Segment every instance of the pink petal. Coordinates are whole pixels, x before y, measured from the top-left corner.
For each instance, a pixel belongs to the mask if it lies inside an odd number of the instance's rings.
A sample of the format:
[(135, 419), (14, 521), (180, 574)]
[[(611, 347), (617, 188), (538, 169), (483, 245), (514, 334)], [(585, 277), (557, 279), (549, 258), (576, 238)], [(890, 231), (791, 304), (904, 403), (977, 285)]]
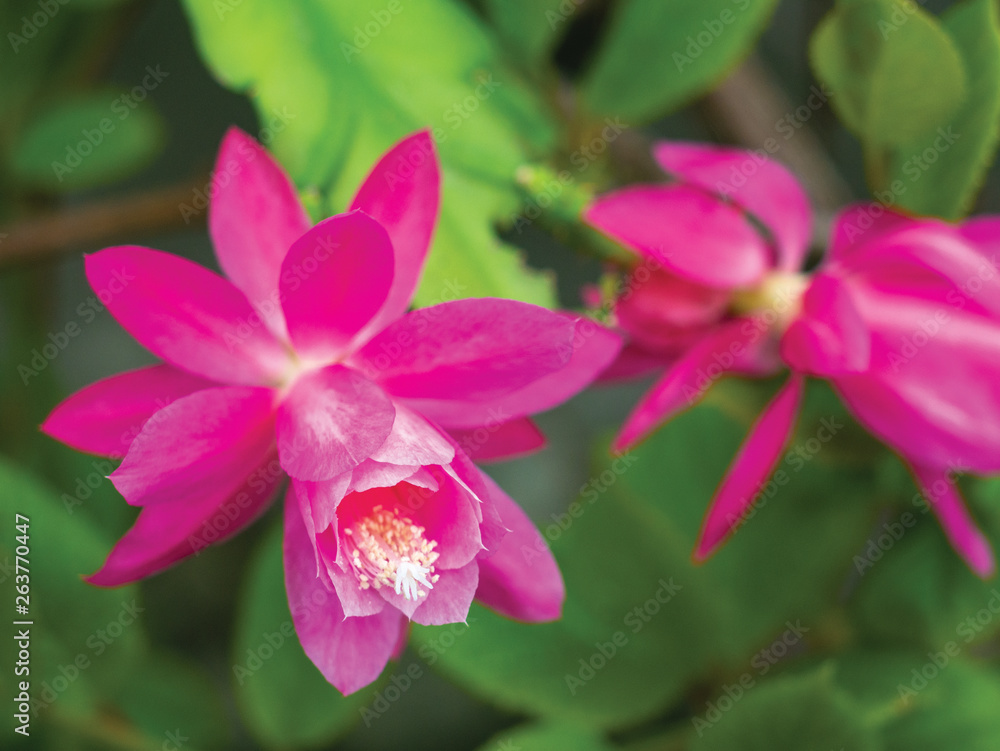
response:
[(947, 466), (956, 460), (980, 473), (1000, 472), (1000, 325), (994, 318), (940, 303), (896, 295), (881, 295), (870, 289), (864, 297), (854, 295), (872, 335), (872, 360), (868, 372), (838, 376), (832, 382), (847, 405), (864, 426), (913, 462), (928, 466)]
[[(346, 472), (328, 480), (315, 482), (292, 480), (292, 488), (299, 503), (304, 522), (311, 535), (315, 537), (332, 527), (334, 534), (333, 542), (336, 546), (336, 536), (338, 531), (336, 509), (347, 494), (351, 479), (351, 474)], [(336, 556), (336, 547), (332, 551)]]
[(180, 398), (199, 390), (219, 385), (167, 365), (157, 365), (109, 377), (90, 385), (70, 396), (54, 409), (42, 425), (41, 430), (50, 436), (78, 450), (116, 458), (123, 457), (143, 425), (154, 413)]
[(768, 336), (747, 319), (736, 319), (721, 326), (685, 353), (668, 369), (664, 375), (642, 398), (627, 419), (612, 448), (617, 451), (627, 450), (650, 435), (654, 430), (679, 412), (694, 405), (717, 379), (729, 372), (736, 370), (757, 356), (757, 351), (765, 342)]
[(385, 608), (385, 601), (372, 589), (362, 590), (359, 585), (358, 577), (348, 562), (339, 542), (340, 530), (337, 508), (346, 495), (345, 487), (349, 477), (347, 473), (329, 481), (313, 482), (293, 480), (286, 498), (286, 502), (296, 501), (307, 538), (315, 552), (316, 574), (326, 588), (334, 590), (346, 617), (375, 615)]
[(376, 385), (351, 369), (337, 364), (300, 376), (278, 411), (277, 436), (281, 465), (292, 477), (302, 480), (327, 480), (352, 469), (378, 449), (390, 433), (394, 418), (394, 408), (388, 396)]
[(371, 457), (374, 461), (404, 465), (413, 465), (420, 466), (449, 464), (455, 456), (455, 450), (451, 443), (440, 431), (421, 416), (405, 406), (396, 404), (395, 420), (390, 433), (382, 445), (372, 453)]
[(274, 334), (283, 340), (286, 336), (279, 295), (279, 279), (282, 262), (292, 243), (308, 230), (312, 223), (299, 201), (295, 188), (281, 168), (261, 145), (243, 131), (232, 126), (224, 137), (213, 173), (216, 192), (210, 203), (208, 215), (209, 230), (220, 266), (229, 278), (248, 298)]
[(841, 281), (828, 275), (815, 275), (802, 298), (802, 310), (786, 330), (781, 341), (781, 357), (794, 369), (813, 375), (832, 375), (842, 373), (863, 371), (869, 366), (871, 354), (871, 335), (854, 304), (849, 290)]
[(393, 251), (387, 232), (374, 220), (359, 211), (331, 217), (322, 221), (293, 243), (282, 265), (280, 288), (283, 308), (291, 340), (298, 354), (319, 361), (328, 360), (340, 354), (380, 308), (390, 289), (393, 273)]
[(491, 552), (496, 551), (507, 532), (507, 528), (502, 523), (497, 507), (485, 481), (486, 476), (456, 444), (456, 455), (451, 464), (441, 469), (464, 490), (479, 524), (479, 533), (482, 548)]
[(261, 515), (268, 506), (284, 476), (277, 468), (276, 453), (272, 452), (258, 458), (259, 463), (246, 480), (235, 489), (216, 484), (207, 484), (192, 494), (178, 497), (173, 502), (147, 506), (142, 509), (133, 527), (118, 541), (100, 570), (85, 579), (90, 583), (106, 587), (120, 586), (155, 574), (211, 544), (227, 539), (240, 531)]
[(335, 593), (326, 588), (317, 576), (311, 548), (295, 499), (286, 499), (284, 551), (286, 589), (293, 621), (304, 651), (328, 681), (344, 694), (350, 694), (374, 682), (385, 667), (399, 642), (404, 625), (404, 619), (399, 613), (389, 608), (376, 615), (346, 618)]
[(392, 287), (381, 309), (365, 331), (373, 335), (405, 313), (415, 293), (438, 215), (440, 192), (440, 169), (432, 138), (428, 131), (422, 131), (408, 137), (397, 144), (380, 159), (364, 182), (351, 205), (352, 210), (359, 209), (378, 221), (389, 232), (395, 256), (395, 272)]
[(833, 222), (829, 247), (827, 254), (833, 260), (846, 259), (858, 248), (893, 230), (903, 227), (914, 220), (903, 214), (884, 207), (879, 204), (865, 203), (856, 203), (845, 208), (836, 215)]
[(989, 261), (991, 266), (996, 267), (998, 263), (997, 256), (1000, 251), (1000, 216), (994, 215), (986, 215), (972, 218), (960, 225), (957, 230), (962, 237), (979, 251), (984, 259)]
[(402, 465), (379, 462), (372, 459), (367, 459), (351, 471), (349, 488), (351, 492), (362, 492), (376, 488), (384, 488), (391, 487), (408, 479), (419, 469), (419, 465)]
[(910, 221), (905, 226), (883, 234), (878, 241), (870, 243), (829, 267), (830, 273), (843, 277), (850, 286), (859, 290), (855, 296), (861, 299), (874, 295), (896, 295), (908, 300), (920, 300), (945, 308), (954, 308), (1000, 317), (1000, 274), (992, 259), (986, 257), (982, 249), (965, 239), (953, 226), (934, 220)]
[(274, 445), (274, 393), (270, 389), (247, 387), (222, 387), (202, 390), (176, 400), (149, 419), (131, 445), (122, 463), (109, 478), (129, 504), (141, 506), (176, 502), (182, 498), (201, 493), (206, 486), (217, 486), (228, 494), (247, 477)]
[(454, 440), (471, 459), (477, 462), (483, 462), (505, 460), (530, 454), (545, 447), (546, 443), (545, 437), (534, 422), (528, 418), (522, 417), (498, 424), (488, 424), (478, 428), (450, 429), (449, 432)]
[(626, 343), (619, 355), (599, 376), (598, 383), (610, 383), (642, 377), (671, 365), (676, 358), (675, 355), (667, 355), (651, 352), (633, 343)]
[(925, 467), (913, 466), (912, 470), (920, 486), (924, 496), (935, 513), (950, 543), (977, 575), (984, 579), (992, 577), (996, 572), (996, 561), (989, 541), (978, 528), (953, 482), (945, 471)]
[(497, 553), (479, 559), (479, 585), (475, 596), (478, 601), (507, 617), (529, 622), (543, 622), (559, 619), (566, 594), (562, 576), (544, 538), (519, 506), (484, 473), (483, 477), (498, 508), (502, 521), (510, 531), (503, 540)]
[(780, 163), (747, 150), (680, 142), (659, 142), (654, 149), (654, 155), (664, 170), (687, 182), (731, 200), (757, 217), (775, 236), (779, 259), (776, 268), (788, 271), (797, 271), (801, 268), (810, 244), (812, 228), (812, 217), (808, 198), (795, 177)]
[(408, 403), (422, 414), (446, 428), (476, 428), (483, 425), (494, 425), (527, 415), (553, 408), (583, 390), (613, 361), (621, 346), (621, 340), (618, 335), (589, 319), (564, 316), (576, 323), (569, 352), (569, 361), (563, 367), (497, 399), (483, 402), (467, 401), (445, 397), (434, 399), (408, 399)]
[(716, 550), (739, 523), (743, 515), (751, 506), (760, 488), (770, 475), (791, 438), (803, 391), (804, 378), (793, 374), (756, 421), (719, 487), (704, 522), (694, 554), (696, 559), (703, 560)]
[(98, 297), (120, 324), (140, 343), (156, 355), (182, 369), (219, 382), (240, 385), (260, 385), (277, 382), (289, 365), (287, 353), (259, 318), (242, 293), (227, 280), (184, 258), (139, 246), (118, 246), (85, 257), (87, 278)]
[(585, 221), (647, 258), (654, 259), (682, 278), (711, 287), (726, 289), (751, 286), (760, 280), (771, 265), (771, 251), (762, 237), (739, 209), (697, 188), (684, 185), (646, 185), (621, 189), (597, 199), (584, 212)]
[[(650, 351), (676, 353), (691, 345), (709, 329), (723, 319), (731, 301), (731, 292), (693, 283), (668, 271), (646, 269), (641, 265), (630, 277), (625, 290), (615, 302), (615, 313), (618, 323), (630, 336), (631, 340)], [(640, 275), (644, 269), (648, 275)]]
[[(478, 564), (473, 561), (458, 569), (440, 571), (440, 578), (412, 614), (413, 621), (422, 625), (431, 626), (465, 622), (478, 585)], [(400, 598), (391, 591), (390, 596)]]
[(564, 367), (571, 357), (574, 324), (571, 319), (537, 306), (505, 299), (480, 298), (453, 301), (411, 312), (389, 326), (355, 354), (360, 368), (394, 396), (411, 398), (486, 401), (505, 395)]

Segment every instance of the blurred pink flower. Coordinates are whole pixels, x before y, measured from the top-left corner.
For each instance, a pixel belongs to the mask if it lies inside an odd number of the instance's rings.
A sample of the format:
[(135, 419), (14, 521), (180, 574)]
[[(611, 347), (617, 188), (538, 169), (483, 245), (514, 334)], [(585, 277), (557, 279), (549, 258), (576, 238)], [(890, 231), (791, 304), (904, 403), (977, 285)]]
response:
[(561, 575), (548, 554), (529, 565), (519, 551), (538, 542), (539, 533), (515, 504), (471, 462), (537, 450), (545, 441), (527, 414), (554, 406), (586, 386), (618, 353), (618, 337), (579, 319), (506, 299), (462, 299), (407, 313), (429, 246), (438, 211), (440, 174), (433, 144), (426, 131), (402, 140), (379, 161), (356, 195), (349, 211), (312, 225), (289, 179), (259, 144), (238, 129), (227, 132), (217, 162), (208, 226), (226, 279), (184, 258), (137, 246), (111, 247), (85, 258), (88, 279), (115, 318), (142, 344), (166, 363), (108, 378), (78, 392), (56, 408), (41, 429), (78, 450), (125, 458), (110, 479), (129, 503), (143, 509), (90, 582), (116, 586), (156, 573), (213, 542), (233, 535), (263, 513), (287, 474), (292, 479), (285, 501), (285, 573), (290, 606), (302, 646), (330, 682), (346, 694), (372, 682), (404, 642), (407, 617), (425, 625), (463, 621), (473, 597), (507, 616), (537, 622), (558, 618), (564, 595)]
[(958, 227), (933, 220), (912, 219), (877, 206), (852, 206), (835, 221), (829, 254), (821, 268), (808, 276), (799, 271), (808, 248), (812, 217), (803, 191), (783, 167), (755, 153), (719, 147), (669, 143), (656, 147), (656, 158), (679, 182), (667, 185), (627, 188), (598, 199), (585, 213), (589, 222), (663, 268), (638, 281), (639, 265), (616, 307), (618, 323), (631, 339), (610, 375), (638, 373), (658, 359), (668, 370), (634, 410), (618, 437), (617, 449), (629, 447), (699, 398), (714, 379), (727, 372), (756, 375), (776, 372), (783, 361), (792, 376), (759, 417), (715, 494), (695, 550), (696, 558), (708, 557), (737, 526), (779, 460), (792, 435), (807, 375), (829, 380), (855, 418), (904, 459), (954, 547), (981, 577), (995, 572), (994, 554), (958, 494), (952, 474), (956, 468), (982, 473), (1000, 472), (1000, 282), (994, 253), (1000, 248), (1000, 218), (976, 219)]

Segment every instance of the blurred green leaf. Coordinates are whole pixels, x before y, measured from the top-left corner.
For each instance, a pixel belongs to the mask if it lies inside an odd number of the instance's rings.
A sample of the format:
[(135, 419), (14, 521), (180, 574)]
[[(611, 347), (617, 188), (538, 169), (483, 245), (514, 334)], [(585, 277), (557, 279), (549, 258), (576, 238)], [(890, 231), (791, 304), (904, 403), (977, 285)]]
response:
[(363, 690), (345, 698), (326, 680), (304, 653), (296, 636), (288, 607), (283, 574), (281, 525), (276, 525), (263, 542), (248, 572), (248, 580), (234, 640), (234, 687), (243, 718), (254, 735), (263, 745), (273, 748), (320, 745), (329, 742), (348, 730), (360, 717), (359, 710), (370, 701), (373, 689)]
[(111, 182), (138, 171), (159, 153), (163, 143), (161, 119), (150, 102), (139, 102), (128, 93), (116, 90), (103, 91), (60, 101), (37, 114), (26, 126), (13, 153), (12, 168), (14, 175), (34, 188), (58, 192), (66, 192), (90, 188)]
[(870, 710), (872, 719), (877, 721), (885, 751), (994, 751), (1000, 747), (1000, 679), (995, 673), (962, 658), (949, 656), (947, 642), (928, 653), (882, 652), (859, 652), (846, 655), (837, 660), (836, 681)]
[(951, 35), (964, 63), (965, 70), (970, 72), (968, 94), (963, 105), (949, 119), (943, 135), (936, 132), (894, 153), (888, 185), (898, 179), (904, 188), (897, 197), (902, 206), (916, 213), (935, 215), (954, 220), (967, 213), (993, 159), (1000, 134), (1000, 25), (996, 3), (992, 0), (970, 0), (953, 6), (942, 18), (944, 29)]
[(557, 41), (570, 24), (578, 6), (572, 0), (486, 0), (485, 12), (501, 37), (515, 55), (515, 60), (526, 70), (546, 63), (545, 59), (552, 51)]
[(512, 751), (610, 751), (613, 747), (605, 742), (600, 736), (591, 731), (569, 723), (548, 722), (522, 726), (500, 733), (480, 747), (480, 751), (501, 751), (505, 749)]
[(431, 128), (445, 168), (441, 223), (417, 299), (420, 305), (457, 297), (502, 296), (547, 305), (555, 304), (551, 282), (524, 267), (519, 257), (492, 237), (491, 226), (519, 209), (514, 177), (518, 166), (552, 145), (554, 129), (535, 97), (501, 61), (497, 46), (468, 9), (447, 0), (427, 0), (417, 8), (397, 1), (367, 0), (345, 3), (332, 0), (299, 0), (278, 5), (261, 0), (213, 3), (187, 0), (186, 6), (204, 57), (228, 87), (251, 92), (264, 130), (260, 133), (299, 184), (330, 191), (330, 212), (343, 210), (368, 170), (395, 141), (421, 128)]
[(881, 149), (912, 143), (951, 121), (966, 93), (966, 77), (961, 58), (951, 38), (936, 19), (914, 3), (901, 0), (841, 0), (814, 31), (810, 52), (815, 74), (833, 91), (831, 101), (844, 124), (862, 139), (868, 159), (881, 159)]
[(794, 749), (798, 751), (882, 751), (883, 747), (876, 731), (868, 726), (860, 709), (847, 692), (837, 687), (830, 665), (799, 676), (781, 676), (738, 693), (739, 687), (731, 688), (715, 701), (714, 711), (694, 720), (696, 734), (690, 746), (690, 751), (773, 751), (777, 749)]
[(704, 93), (750, 52), (777, 4), (775, 0), (676, 0), (666, 3), (661, 0), (626, 0), (619, 4), (597, 57), (581, 85), (586, 104), (597, 114), (621, 117), (630, 124), (648, 121)]
[[(853, 560), (858, 582), (848, 604), (848, 611), (861, 639), (873, 643), (931, 648), (953, 638), (964, 644), (984, 640), (1000, 631), (1000, 590), (995, 580), (983, 581), (974, 574), (948, 543), (937, 521), (920, 499), (920, 494), (906, 472), (899, 472), (888, 500), (898, 500), (887, 511), (862, 550), (858, 550)], [(983, 529), (995, 547), (1000, 547), (1000, 503), (991, 502), (1000, 484), (978, 482), (970, 483), (969, 499)], [(901, 464), (896, 458), (887, 459), (894, 468)]]
[(149, 747), (154, 750), (167, 747), (167, 740), (177, 747), (190, 747), (196, 749), (209, 749), (221, 746), (228, 740), (228, 723), (218, 689), (199, 667), (169, 655), (152, 655), (134, 665), (127, 680), (116, 697), (116, 704), (128, 718), (149, 740)]
[[(708, 404), (677, 417), (627, 458), (599, 465), (582, 491), (582, 499), (543, 527), (564, 572), (568, 595), (561, 622), (522, 626), (475, 607), (470, 631), (446, 650), (431, 649), (436, 630), (415, 627), (413, 637), (424, 644), (420, 654), (460, 681), (506, 707), (535, 714), (558, 716), (596, 727), (620, 727), (646, 719), (678, 700), (688, 686), (718, 670), (751, 669), (755, 676), (770, 672), (775, 658), (757, 651), (781, 637), (785, 642), (782, 655), (801, 648), (822, 625), (819, 615), (829, 604), (870, 524), (871, 513), (863, 489), (867, 478), (825, 466), (822, 453), (803, 438), (803, 450), (782, 465), (789, 478), (719, 554), (703, 566), (692, 566), (690, 555), (700, 524), (722, 472), (735, 453), (746, 427)], [(537, 552), (521, 551), (529, 561)]]

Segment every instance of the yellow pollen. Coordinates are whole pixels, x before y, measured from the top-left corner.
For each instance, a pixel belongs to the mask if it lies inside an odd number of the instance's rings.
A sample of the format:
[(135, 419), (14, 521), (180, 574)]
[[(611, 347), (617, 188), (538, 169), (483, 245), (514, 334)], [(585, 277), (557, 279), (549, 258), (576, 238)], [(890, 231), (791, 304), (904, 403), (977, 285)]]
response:
[(379, 505), (374, 507), (369, 515), (345, 531), (345, 541), (348, 546), (347, 555), (358, 574), (360, 589), (391, 587), (409, 600), (415, 600), (426, 595), (440, 577), (434, 573), (434, 564), (440, 555), (435, 551), (438, 542), (426, 540), (424, 528), (399, 515), (398, 509), (388, 510)]

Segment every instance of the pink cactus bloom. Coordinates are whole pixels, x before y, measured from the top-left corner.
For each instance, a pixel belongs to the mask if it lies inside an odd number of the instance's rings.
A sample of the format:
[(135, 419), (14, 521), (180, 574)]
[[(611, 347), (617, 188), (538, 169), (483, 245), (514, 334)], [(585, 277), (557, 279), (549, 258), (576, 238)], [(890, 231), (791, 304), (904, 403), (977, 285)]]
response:
[(119, 585), (149, 576), (242, 529), (263, 513), (287, 475), (292, 479), (285, 500), (285, 574), (291, 613), (304, 650), (333, 685), (348, 694), (373, 681), (404, 642), (408, 618), (425, 625), (464, 621), (473, 597), (505, 615), (530, 622), (558, 618), (564, 596), (562, 579), (550, 555), (526, 562), (521, 546), (535, 548), (540, 535), (517, 505), (471, 462), (536, 450), (544, 440), (527, 415), (553, 406), (585, 387), (618, 354), (619, 337), (582, 319), (505, 299), (461, 299), (408, 313), (437, 219), (440, 173), (432, 141), (425, 131), (402, 140), (377, 163), (346, 212), (312, 225), (290, 181), (260, 145), (238, 129), (227, 132), (218, 159), (208, 226), (225, 278), (182, 258), (134, 245), (106, 249), (85, 258), (89, 282), (118, 322), (165, 363), (112, 377), (85, 388), (58, 406), (43, 425), (44, 432), (80, 450), (125, 459), (109, 478), (130, 504), (142, 507), (137, 520), (89, 581), (102, 587)]
[(807, 375), (829, 380), (857, 420), (904, 459), (951, 542), (976, 573), (986, 578), (995, 572), (994, 555), (956, 489), (953, 471), (1000, 472), (1000, 282), (994, 253), (1000, 248), (1000, 218), (975, 219), (958, 227), (929, 219), (918, 220), (875, 206), (851, 206), (836, 219), (829, 252), (821, 267), (809, 276), (799, 271), (808, 248), (812, 216), (803, 190), (782, 166), (750, 151), (682, 143), (658, 144), (655, 157), (679, 182), (628, 188), (597, 199), (586, 211), (587, 221), (656, 264), (643, 285), (636, 269), (616, 310), (619, 324), (631, 340), (610, 373), (637, 374), (658, 361), (668, 369), (627, 419), (616, 445), (624, 449), (643, 439), (659, 425), (698, 399), (714, 379), (725, 373), (756, 375), (776, 372), (781, 362), (792, 370), (789, 380), (761, 414), (716, 492), (694, 553), (701, 560), (716, 550), (738, 525), (790, 442)]

